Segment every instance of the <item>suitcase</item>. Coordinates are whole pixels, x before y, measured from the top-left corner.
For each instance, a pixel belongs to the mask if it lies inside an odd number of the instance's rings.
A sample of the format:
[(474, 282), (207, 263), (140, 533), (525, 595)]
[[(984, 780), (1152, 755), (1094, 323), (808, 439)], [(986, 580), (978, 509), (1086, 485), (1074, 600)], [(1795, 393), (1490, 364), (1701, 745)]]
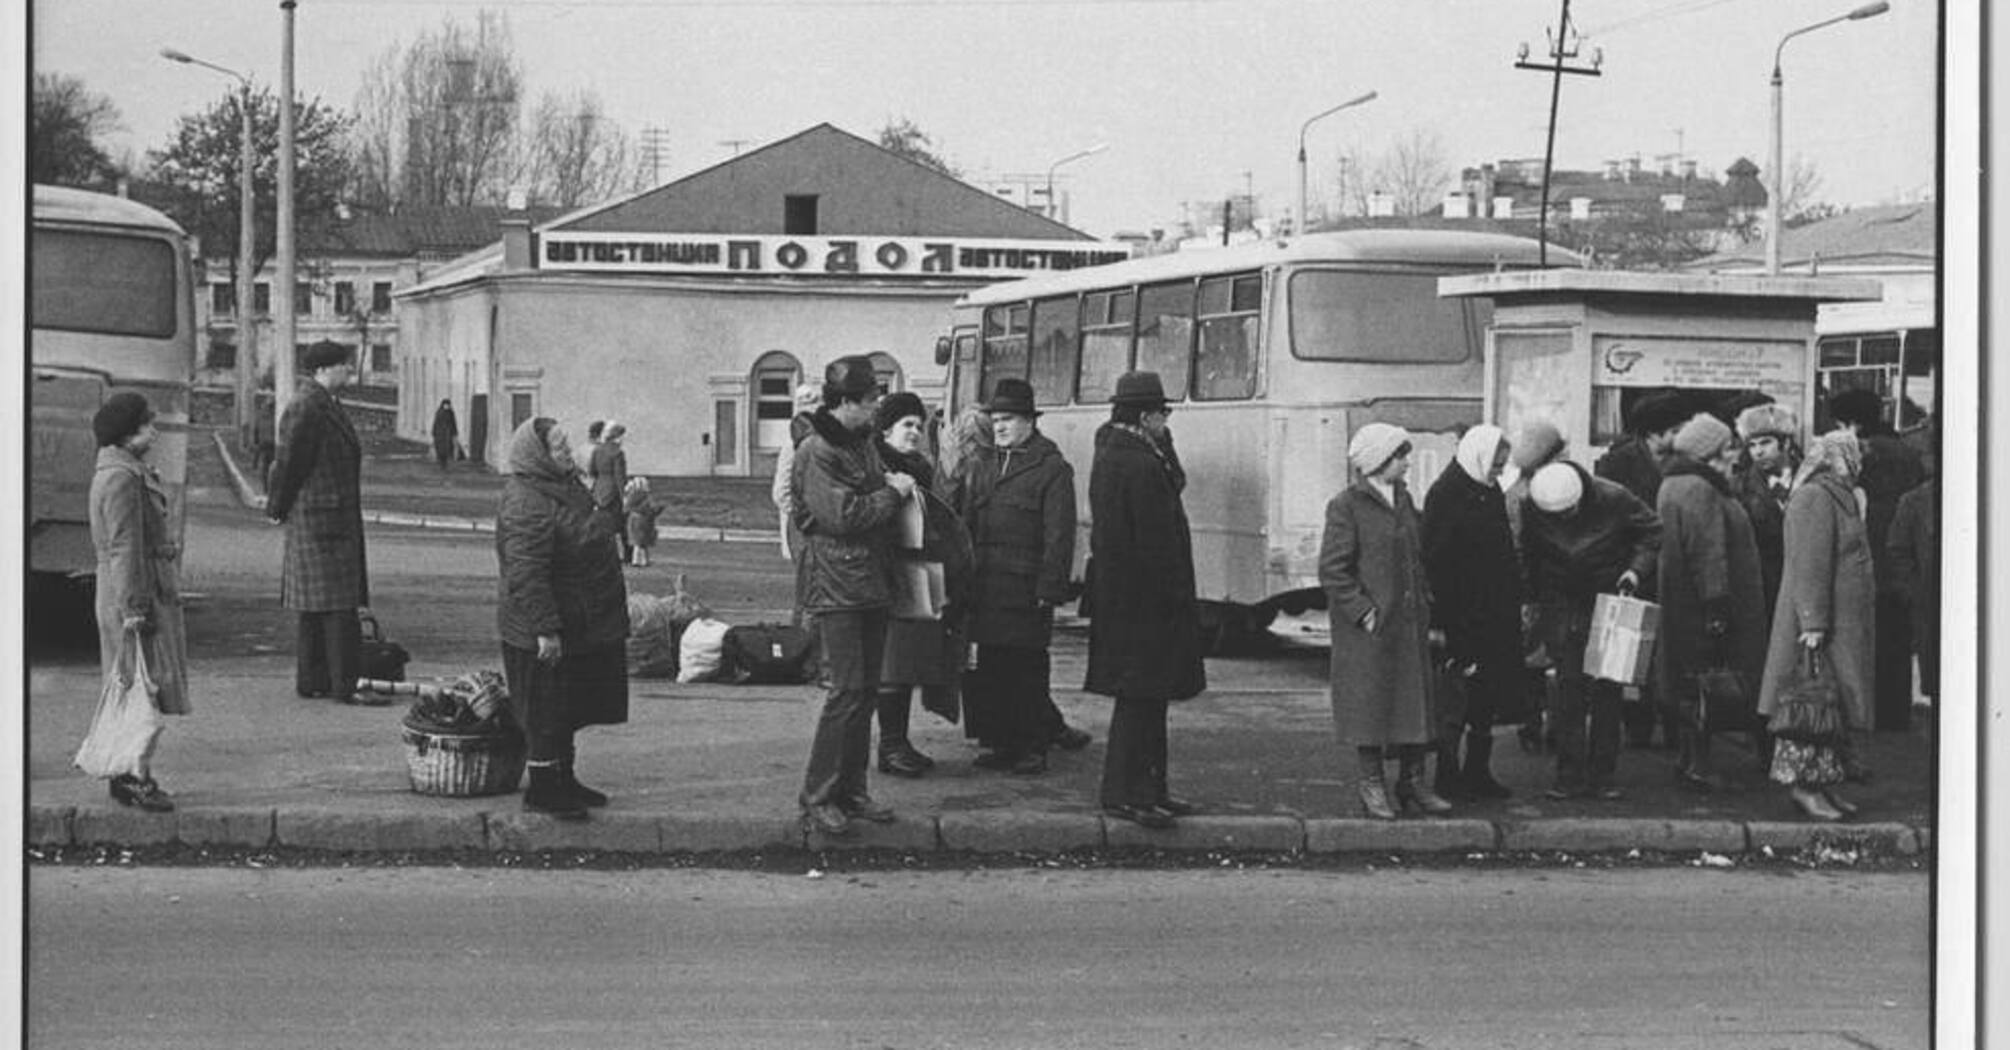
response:
[(405, 681), (405, 669), (411, 655), (403, 646), (385, 639), (380, 625), (374, 616), (367, 612), (358, 612), (362, 638), (360, 649), (361, 678), (385, 681)]
[(805, 628), (779, 623), (762, 623), (729, 627), (723, 642), (723, 661), (734, 670), (735, 679), (745, 683), (797, 684), (809, 681), (813, 674), (814, 637)]

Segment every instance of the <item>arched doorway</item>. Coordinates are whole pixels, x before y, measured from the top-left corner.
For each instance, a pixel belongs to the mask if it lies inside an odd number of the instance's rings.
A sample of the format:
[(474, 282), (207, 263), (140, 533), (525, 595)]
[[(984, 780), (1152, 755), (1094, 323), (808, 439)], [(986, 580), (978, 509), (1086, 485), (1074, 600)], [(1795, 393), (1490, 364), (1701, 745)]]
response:
[(793, 391), (801, 381), (803, 367), (795, 356), (784, 351), (771, 351), (758, 358), (751, 372), (749, 388), (753, 402), (750, 421), (749, 447), (752, 472), (759, 476), (772, 476), (776, 458), (781, 448), (790, 440), (789, 429), (794, 410)]
[(882, 391), (888, 394), (904, 389), (904, 376), (900, 364), (891, 356), (882, 352), (876, 352), (868, 355)]

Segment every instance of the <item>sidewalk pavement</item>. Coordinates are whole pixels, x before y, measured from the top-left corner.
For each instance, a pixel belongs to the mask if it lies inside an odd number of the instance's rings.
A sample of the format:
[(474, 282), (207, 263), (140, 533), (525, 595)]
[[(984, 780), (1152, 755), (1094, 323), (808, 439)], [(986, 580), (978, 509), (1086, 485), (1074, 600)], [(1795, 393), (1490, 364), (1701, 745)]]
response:
[[(515, 793), (468, 799), (425, 796), (411, 791), (400, 723), (405, 706), (362, 708), (294, 698), (290, 655), (258, 652), (194, 667), (195, 715), (169, 720), (154, 767), (180, 805), (173, 814), (147, 814), (111, 803), (103, 783), (71, 769), (69, 758), (87, 727), (99, 683), (95, 659), (77, 658), (30, 668), (29, 848), (183, 846), (227, 850), (308, 850), (347, 854), (456, 856), (551, 851), (650, 855), (865, 849), (1029, 855), (1140, 848), (1198, 855), (1227, 852), (1392, 857), (1656, 853), (1716, 867), (1780, 854), (1914, 856), (1932, 851), (1935, 781), (1932, 719), (1909, 732), (1872, 734), (1865, 752), (1875, 777), (1844, 792), (1864, 808), (1857, 821), (1826, 825), (1803, 822), (1736, 737), (1719, 742), (1715, 763), (1732, 789), (1700, 796), (1677, 788), (1667, 750), (1627, 750), (1620, 759), (1621, 801), (1545, 800), (1553, 757), (1521, 748), (1512, 729), (1498, 729), (1494, 769), (1516, 796), (1506, 801), (1461, 803), (1451, 816), (1382, 822), (1361, 818), (1353, 794), (1353, 759), (1335, 745), (1323, 682), (1324, 649), (1291, 643), (1267, 656), (1209, 662), (1218, 687), (1172, 709), (1172, 787), (1204, 808), (1171, 831), (1150, 831), (1103, 817), (1095, 803), (1110, 704), (1073, 688), (1084, 671), (1080, 622), (1062, 621), (1053, 674), (1057, 701), (1070, 721), (1097, 738), (1083, 752), (1053, 752), (1050, 773), (1035, 778), (977, 770), (961, 730), (915, 707), (912, 739), (940, 765), (921, 780), (871, 774), (871, 791), (900, 815), (891, 825), (860, 824), (852, 839), (805, 836), (794, 803), (821, 695), (814, 687), (631, 682), (630, 722), (580, 734), (580, 776), (615, 801), (577, 825), (523, 812)], [(463, 670), (419, 661), (410, 670), (416, 680)]]

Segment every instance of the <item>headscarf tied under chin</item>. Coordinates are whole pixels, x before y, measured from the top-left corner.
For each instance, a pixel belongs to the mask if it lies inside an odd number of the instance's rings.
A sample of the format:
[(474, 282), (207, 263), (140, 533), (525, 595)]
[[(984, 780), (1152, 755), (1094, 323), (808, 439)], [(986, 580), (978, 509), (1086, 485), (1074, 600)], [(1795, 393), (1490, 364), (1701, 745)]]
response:
[(570, 468), (561, 466), (552, 455), (549, 446), (549, 435), (555, 426), (555, 421), (546, 417), (537, 417), (518, 426), (509, 439), (507, 461), (509, 473), (520, 476), (562, 481), (578, 473), (577, 465)]
[(1856, 436), (1847, 430), (1839, 429), (1812, 439), (1803, 461), (1795, 477), (1795, 488), (1821, 473), (1835, 474), (1847, 485), (1854, 486), (1861, 470), (1862, 460), (1861, 446)]
[(1489, 424), (1477, 424), (1468, 429), (1458, 444), (1455, 457), (1456, 462), (1472, 480), (1484, 486), (1493, 487), (1496, 483), (1492, 476), (1494, 460), (1505, 439), (1503, 429)]

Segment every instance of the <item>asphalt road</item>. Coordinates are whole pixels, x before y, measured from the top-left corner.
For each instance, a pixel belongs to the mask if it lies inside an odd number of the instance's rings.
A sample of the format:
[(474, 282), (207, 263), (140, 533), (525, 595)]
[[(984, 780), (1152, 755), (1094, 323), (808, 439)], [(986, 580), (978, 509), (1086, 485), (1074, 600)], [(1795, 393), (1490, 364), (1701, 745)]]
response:
[(1205, 871), (1013, 870), (820, 876), (719, 871), (303, 870), (36, 867), (29, 868), (27, 1031), (30, 1046), (218, 1050), (231, 1047), (1245, 1047), (1396, 1048), (1907, 1048), (1928, 1046), (1927, 878), (1920, 874), (1726, 873), (1688, 869), (1576, 871)]

